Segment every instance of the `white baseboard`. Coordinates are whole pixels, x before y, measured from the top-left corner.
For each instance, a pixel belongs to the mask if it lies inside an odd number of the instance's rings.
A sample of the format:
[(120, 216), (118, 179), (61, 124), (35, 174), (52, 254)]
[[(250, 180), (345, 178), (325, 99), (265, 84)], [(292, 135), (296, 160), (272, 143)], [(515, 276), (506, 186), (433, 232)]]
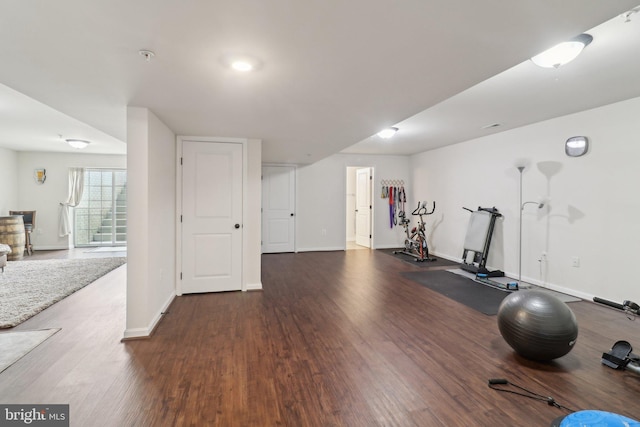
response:
[(123, 340), (136, 339), (149, 338), (160, 321), (162, 317), (175, 298), (175, 293), (171, 293), (168, 298), (165, 302), (162, 307), (156, 314), (150, 323), (148, 327), (144, 328), (131, 328), (126, 329), (123, 336)]
[(34, 245), (33, 247), (33, 251), (46, 250), (66, 250), (73, 249), (72, 247), (66, 246), (58, 246)]
[(299, 248), (298, 247), (297, 252), (312, 252), (333, 251), (342, 251), (346, 250), (346, 246), (341, 246), (339, 247), (328, 247), (308, 248)]
[(246, 284), (245, 289), (243, 290), (248, 291), (262, 290), (262, 283), (260, 282), (258, 283), (250, 284)]

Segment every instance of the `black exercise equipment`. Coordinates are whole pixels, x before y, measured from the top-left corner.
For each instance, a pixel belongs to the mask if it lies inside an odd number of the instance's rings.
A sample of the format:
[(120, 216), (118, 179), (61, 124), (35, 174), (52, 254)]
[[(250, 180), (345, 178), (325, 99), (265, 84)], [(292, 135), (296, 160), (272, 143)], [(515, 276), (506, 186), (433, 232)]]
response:
[(637, 374), (640, 374), (640, 357), (632, 353), (632, 347), (630, 343), (623, 340), (621, 340), (616, 342), (608, 352), (603, 353), (601, 361), (603, 365), (607, 366), (613, 369), (628, 370)]
[[(486, 263), (488, 258), (491, 241), (496, 219), (503, 216), (496, 207), (488, 208), (479, 207), (476, 211), (464, 207), (462, 208), (472, 213), (471, 215), (464, 244), (461, 269), (476, 274), (481, 274), (485, 277), (504, 277), (504, 272), (497, 270), (491, 271), (486, 268)], [(471, 260), (467, 260), (471, 255), (473, 253)]]
[[(628, 370), (640, 375), (640, 357), (632, 353), (632, 347), (630, 343), (623, 340), (618, 340), (608, 352), (603, 352), (601, 360), (602, 364), (613, 369)], [(621, 304), (600, 298), (594, 296), (593, 301), (625, 312), (631, 321), (640, 314), (640, 306), (636, 303), (632, 301), (626, 300)]]
[(411, 214), (415, 216), (419, 216), (418, 224), (409, 231), (409, 226), (410, 220), (406, 216), (405, 211), (400, 211), (399, 216), (400, 220), (400, 224), (405, 230), (406, 236), (403, 250), (392, 252), (395, 254), (404, 254), (413, 257), (417, 262), (430, 261), (436, 261), (436, 259), (429, 256), (428, 245), (425, 232), (425, 224), (423, 216), (433, 214), (435, 210), (435, 200), (430, 212), (427, 208), (427, 202), (419, 202), (417, 207)]
[(574, 314), (568, 305), (552, 294), (539, 290), (525, 290), (509, 294), (501, 303), (497, 316), (499, 331), (507, 343), (521, 356), (531, 360), (542, 361), (549, 361), (564, 356), (573, 349), (578, 335), (578, 324)]

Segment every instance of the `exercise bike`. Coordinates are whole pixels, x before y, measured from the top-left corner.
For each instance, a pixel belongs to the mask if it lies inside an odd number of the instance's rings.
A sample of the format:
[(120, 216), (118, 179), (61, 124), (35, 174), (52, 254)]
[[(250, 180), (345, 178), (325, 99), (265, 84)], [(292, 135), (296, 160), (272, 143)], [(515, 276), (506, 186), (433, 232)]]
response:
[(435, 210), (435, 200), (430, 212), (427, 208), (427, 201), (418, 203), (418, 207), (411, 214), (415, 216), (419, 216), (418, 224), (409, 231), (409, 226), (410, 220), (406, 216), (404, 211), (399, 212), (400, 225), (404, 228), (406, 235), (404, 245), (404, 249), (400, 251), (394, 251), (393, 254), (404, 254), (413, 257), (417, 262), (430, 261), (436, 261), (436, 259), (429, 256), (428, 246), (425, 231), (425, 224), (423, 216), (433, 214)]
[[(601, 363), (613, 369), (626, 370), (633, 372), (640, 375), (640, 356), (636, 355), (632, 353), (632, 347), (630, 343), (623, 340), (618, 340), (609, 351), (602, 354)], [(634, 320), (636, 316), (640, 315), (640, 305), (632, 301), (625, 300), (622, 304), (594, 297), (592, 301), (602, 304), (624, 311), (630, 320)]]

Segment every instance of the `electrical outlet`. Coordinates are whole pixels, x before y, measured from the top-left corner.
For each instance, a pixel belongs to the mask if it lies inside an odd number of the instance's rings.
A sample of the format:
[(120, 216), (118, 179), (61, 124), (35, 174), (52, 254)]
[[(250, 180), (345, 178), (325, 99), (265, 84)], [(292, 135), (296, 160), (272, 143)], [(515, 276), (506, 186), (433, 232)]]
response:
[(326, 229), (322, 229), (321, 232), (322, 235), (325, 236), (327, 235), (327, 231)]
[(575, 256), (573, 257), (572, 258), (572, 266), (576, 268), (580, 267), (580, 258), (576, 256)]

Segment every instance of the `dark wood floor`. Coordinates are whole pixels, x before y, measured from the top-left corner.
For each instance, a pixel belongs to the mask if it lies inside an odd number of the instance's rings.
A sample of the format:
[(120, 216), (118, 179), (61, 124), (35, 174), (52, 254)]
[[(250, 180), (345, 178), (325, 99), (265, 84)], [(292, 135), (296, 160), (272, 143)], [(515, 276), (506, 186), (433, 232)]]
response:
[(553, 398), (573, 409), (601, 409), (640, 419), (640, 376), (603, 367), (599, 356), (620, 338), (640, 346), (640, 327), (617, 311), (588, 302), (570, 303), (581, 329), (573, 352), (547, 365), (518, 358), (499, 335), (495, 316), (486, 316), (403, 278), (399, 272), (422, 269), (377, 251), (359, 251), (263, 255), (263, 291), (177, 297), (151, 339), (120, 342), (125, 326), (125, 265), (14, 329), (63, 328), (59, 332), (0, 375), (0, 403), (70, 403), (72, 426), (545, 426), (566, 412), (545, 403), (493, 391), (487, 387), (488, 378), (503, 378)]

